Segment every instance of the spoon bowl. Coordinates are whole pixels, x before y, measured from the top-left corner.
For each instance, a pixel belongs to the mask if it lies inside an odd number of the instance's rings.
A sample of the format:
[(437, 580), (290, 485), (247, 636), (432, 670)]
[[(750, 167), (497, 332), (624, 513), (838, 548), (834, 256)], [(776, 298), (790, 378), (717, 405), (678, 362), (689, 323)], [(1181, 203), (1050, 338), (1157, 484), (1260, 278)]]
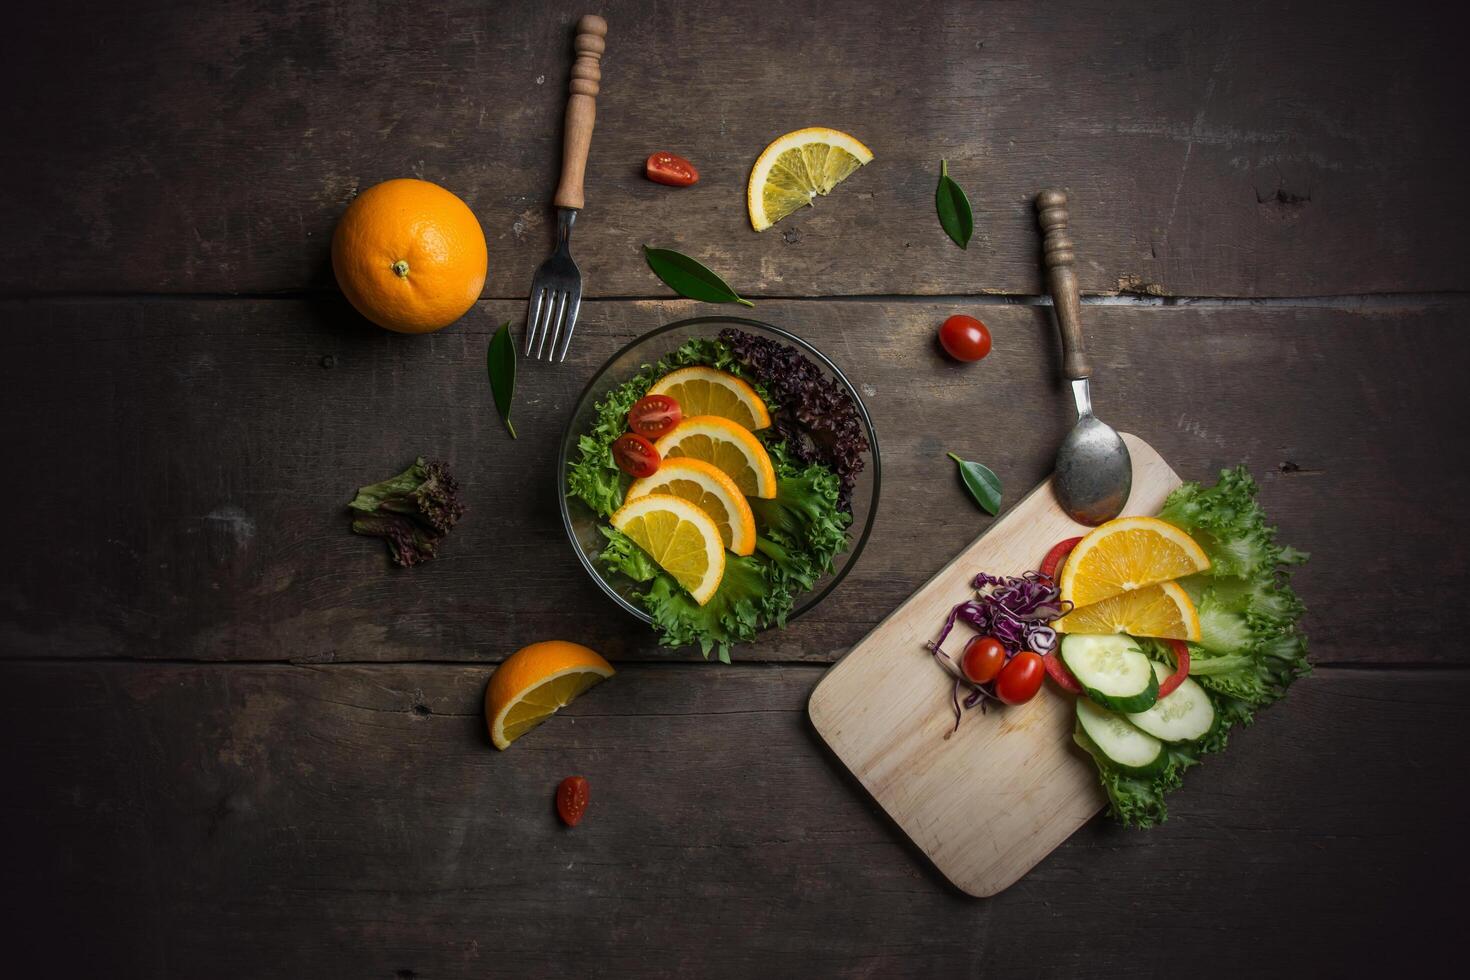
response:
[(1091, 526), (1099, 525), (1118, 516), (1125, 506), (1131, 490), (1132, 465), (1128, 449), (1115, 429), (1090, 414), (1081, 417), (1060, 446), (1056, 457), (1053, 491), (1060, 505), (1073, 520)]

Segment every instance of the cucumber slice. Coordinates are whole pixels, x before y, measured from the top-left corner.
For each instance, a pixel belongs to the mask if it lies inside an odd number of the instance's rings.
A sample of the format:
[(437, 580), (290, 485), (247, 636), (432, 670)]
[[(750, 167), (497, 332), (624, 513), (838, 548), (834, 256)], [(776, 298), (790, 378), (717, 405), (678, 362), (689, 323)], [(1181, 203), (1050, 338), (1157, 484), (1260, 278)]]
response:
[[(1128, 720), (1141, 730), (1169, 743), (1194, 742), (1209, 732), (1215, 724), (1215, 710), (1210, 699), (1202, 687), (1187, 677), (1175, 690), (1143, 712), (1128, 713)], [(1171, 670), (1161, 663), (1153, 662), (1154, 671), (1160, 682), (1171, 675)]]
[(1062, 660), (1093, 700), (1102, 706), (1120, 712), (1142, 712), (1157, 701), (1158, 680), (1150, 666), (1151, 662), (1142, 652), (1132, 638), (1123, 634), (1090, 635), (1068, 634), (1063, 637), (1060, 650)]
[(1163, 742), (1134, 726), (1123, 716), (1099, 706), (1087, 699), (1077, 698), (1076, 713), (1080, 731), (1112, 765), (1121, 770), (1137, 775), (1150, 775), (1159, 771), (1167, 764)]

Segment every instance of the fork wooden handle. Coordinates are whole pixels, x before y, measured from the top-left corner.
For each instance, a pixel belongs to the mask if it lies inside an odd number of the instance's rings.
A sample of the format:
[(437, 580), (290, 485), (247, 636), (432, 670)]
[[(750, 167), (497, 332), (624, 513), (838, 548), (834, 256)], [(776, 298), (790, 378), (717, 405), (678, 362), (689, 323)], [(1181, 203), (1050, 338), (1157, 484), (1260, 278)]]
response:
[(1075, 267), (1074, 245), (1069, 236), (1068, 196), (1060, 189), (1047, 189), (1040, 192), (1035, 199), (1040, 225), (1044, 233), (1043, 256), (1047, 286), (1051, 295), (1063, 346), (1063, 374), (1070, 380), (1088, 379), (1092, 374), (1092, 368), (1084, 347), (1078, 282)]
[(605, 49), (606, 21), (600, 16), (589, 14), (579, 18), (574, 46), (577, 55), (572, 67), (568, 101), (565, 113), (563, 154), (560, 180), (554, 196), (554, 205), (580, 210), (584, 205), (584, 177), (595, 120), (597, 95), (600, 89), (600, 60)]

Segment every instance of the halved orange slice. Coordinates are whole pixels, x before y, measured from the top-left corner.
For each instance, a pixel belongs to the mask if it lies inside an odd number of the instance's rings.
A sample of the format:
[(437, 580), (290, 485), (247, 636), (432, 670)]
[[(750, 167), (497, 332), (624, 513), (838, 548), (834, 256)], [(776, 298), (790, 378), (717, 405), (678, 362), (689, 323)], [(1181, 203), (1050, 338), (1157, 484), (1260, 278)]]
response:
[(690, 501), (708, 514), (718, 528), (725, 547), (737, 555), (751, 555), (755, 549), (756, 533), (753, 512), (745, 497), (729, 476), (712, 464), (694, 458), (682, 456), (664, 460), (655, 475), (633, 481), (624, 498), (626, 502), (651, 493), (670, 494)]
[(1117, 595), (1205, 570), (1211, 563), (1202, 548), (1182, 530), (1157, 518), (1147, 517), (1128, 517), (1107, 522), (1086, 535), (1067, 558), (1058, 582), (1062, 599), (1072, 602), (1075, 607), (1084, 607)]
[(676, 370), (658, 380), (649, 390), (649, 394), (660, 394), (672, 397), (677, 401), (685, 417), (704, 415), (717, 416), (729, 419), (752, 431), (769, 427), (771, 419), (767, 406), (748, 383), (732, 374), (709, 367), (697, 366)]
[(662, 459), (689, 457), (710, 463), (728, 475), (744, 495), (772, 499), (776, 493), (776, 475), (768, 453), (758, 439), (746, 428), (725, 418), (714, 416), (694, 416), (683, 420), (672, 430), (657, 441), (656, 447)]
[(719, 586), (725, 567), (725, 552), (719, 530), (709, 516), (696, 505), (680, 497), (654, 493), (627, 502), (609, 518), (611, 525), (628, 536), (681, 585), (701, 606), (710, 600)]
[(1124, 633), (1134, 636), (1166, 638), (1194, 641), (1200, 640), (1200, 623), (1196, 608), (1182, 587), (1172, 581), (1123, 592), (1096, 603), (1077, 608), (1051, 625), (1061, 633), (1088, 634)]

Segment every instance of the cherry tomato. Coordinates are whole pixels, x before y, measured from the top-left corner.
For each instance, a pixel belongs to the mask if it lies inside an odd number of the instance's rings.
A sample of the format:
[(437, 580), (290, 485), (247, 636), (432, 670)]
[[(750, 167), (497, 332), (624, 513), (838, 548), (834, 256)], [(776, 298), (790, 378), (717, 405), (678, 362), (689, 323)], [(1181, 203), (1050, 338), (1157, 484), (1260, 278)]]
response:
[(1084, 690), (1071, 672), (1061, 660), (1058, 652), (1054, 651), (1043, 658), (1047, 674), (1052, 678), (1054, 682), (1066, 692), (1076, 695), (1082, 695)]
[(985, 684), (993, 680), (1005, 665), (1006, 651), (1000, 641), (990, 636), (975, 635), (967, 644), (961, 657), (961, 669), (966, 678), (973, 684)]
[(1002, 702), (1013, 705), (1028, 702), (1038, 691), (1046, 672), (1041, 656), (1031, 651), (1021, 651), (1011, 658), (1001, 671), (994, 684), (994, 694)]
[(1190, 667), (1190, 657), (1187, 645), (1182, 641), (1175, 639), (1167, 640), (1175, 654), (1176, 664), (1176, 672), (1160, 682), (1157, 698), (1161, 700), (1166, 697), (1179, 687), (1188, 676)]
[(670, 396), (655, 394), (646, 396), (635, 403), (629, 411), (628, 418), (629, 427), (635, 432), (649, 439), (654, 439), (668, 432), (678, 424), (683, 416), (678, 402)]
[(589, 803), (589, 785), (587, 780), (580, 776), (569, 776), (559, 784), (556, 794), (556, 807), (561, 820), (569, 827), (574, 827), (581, 821)]
[(1083, 538), (1073, 537), (1059, 542), (1047, 553), (1039, 567), (1040, 574), (1054, 579), (1063, 561)]
[(643, 436), (627, 432), (614, 441), (611, 448), (616, 464), (623, 471), (636, 478), (643, 478), (653, 475), (659, 468), (661, 461), (660, 455), (652, 443)]
[(651, 181), (672, 186), (691, 186), (699, 180), (698, 171), (688, 160), (670, 153), (660, 151), (648, 156), (645, 167), (645, 175)]
[(991, 334), (980, 320), (964, 315), (955, 315), (948, 318), (940, 328), (939, 339), (942, 346), (950, 356), (960, 361), (971, 362), (984, 358), (991, 350)]

